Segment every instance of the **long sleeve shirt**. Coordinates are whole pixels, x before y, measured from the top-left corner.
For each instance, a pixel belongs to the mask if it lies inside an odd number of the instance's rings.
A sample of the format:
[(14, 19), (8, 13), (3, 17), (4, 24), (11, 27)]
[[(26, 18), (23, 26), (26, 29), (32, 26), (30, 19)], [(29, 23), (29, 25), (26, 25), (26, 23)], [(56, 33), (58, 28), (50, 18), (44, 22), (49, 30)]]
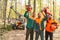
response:
[(24, 15), (24, 16), (27, 20), (27, 24), (26, 28), (34, 28), (34, 25), (33, 27), (34, 23), (34, 19), (33, 21), (29, 16), (29, 12), (26, 11)]

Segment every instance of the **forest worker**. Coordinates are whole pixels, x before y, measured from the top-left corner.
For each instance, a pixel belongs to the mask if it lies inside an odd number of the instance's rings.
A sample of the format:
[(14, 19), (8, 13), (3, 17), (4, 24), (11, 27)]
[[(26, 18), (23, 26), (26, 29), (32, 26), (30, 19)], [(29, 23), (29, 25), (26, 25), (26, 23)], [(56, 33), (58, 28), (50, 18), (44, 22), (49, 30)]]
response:
[[(44, 15), (43, 11), (40, 12), (43, 14), (41, 15), (42, 14), (38, 13), (38, 16), (35, 21), (36, 21), (35, 27), (36, 35), (35, 40), (38, 40), (40, 34), (41, 40), (44, 40), (44, 22), (46, 19), (46, 14)], [(44, 18), (41, 18), (42, 15), (44, 16)]]
[[(53, 21), (51, 16), (49, 15), (48, 19), (46, 23), (45, 35), (45, 40), (48, 40), (48, 33), (50, 37), (50, 39), (51, 40), (52, 40), (52, 34), (51, 29), (50, 31), (50, 26)], [(51, 35), (51, 36), (50, 36), (50, 35)]]
[(52, 22), (53, 22), (51, 13), (49, 11), (48, 9), (47, 11), (48, 7), (44, 8), (45, 15), (46, 13), (48, 18), (46, 22), (45, 34), (45, 40), (48, 40), (48, 36), (50, 36), (50, 40), (54, 40), (52, 38), (52, 32), (50, 30), (50, 26)]
[[(45, 15), (46, 14), (47, 14), (47, 18), (45, 31), (45, 40), (48, 40), (48, 35), (50, 38), (50, 40), (53, 40), (53, 31), (51, 29), (51, 25), (53, 22), (52, 15), (48, 7), (44, 8)], [(54, 27), (54, 29), (55, 29), (55, 28)]]
[(26, 8), (27, 11), (25, 12), (24, 16), (27, 20), (26, 32), (26, 40), (28, 40), (30, 34), (30, 40), (34, 40), (33, 39), (34, 28), (33, 23), (34, 25), (34, 19), (35, 15), (34, 12), (31, 16), (32, 7), (29, 5), (27, 5)]
[(52, 15), (48, 15), (48, 19), (46, 24), (45, 35), (45, 40), (48, 40), (48, 37), (50, 37), (50, 40), (53, 40), (53, 32), (57, 27), (57, 23), (55, 22), (54, 21), (51, 16)]

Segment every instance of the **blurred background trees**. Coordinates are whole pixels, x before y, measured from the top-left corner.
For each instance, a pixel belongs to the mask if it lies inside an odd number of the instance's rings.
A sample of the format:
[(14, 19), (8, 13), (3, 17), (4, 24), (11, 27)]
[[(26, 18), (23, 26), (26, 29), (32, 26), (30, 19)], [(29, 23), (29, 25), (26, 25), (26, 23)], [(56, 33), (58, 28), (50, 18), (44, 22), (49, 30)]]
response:
[[(5, 21), (6, 21), (6, 19), (9, 19), (10, 20), (10, 19), (17, 18), (18, 15), (15, 13), (18, 12), (20, 14), (24, 15), (24, 13), (27, 10), (25, 9), (25, 5), (30, 4), (32, 7), (33, 10), (32, 11), (35, 12), (36, 14), (41, 11), (42, 8), (49, 6), (49, 8), (52, 14), (54, 19), (58, 20), (58, 21), (60, 21), (60, 0), (39, 0), (37, 1), (37, 0), (0, 0), (0, 20), (3, 20), (4, 21), (4, 25), (5, 25)], [(11, 6), (13, 6), (13, 9), (10, 8)], [(14, 9), (15, 11), (12, 10)], [(17, 11), (15, 12), (15, 11)]]

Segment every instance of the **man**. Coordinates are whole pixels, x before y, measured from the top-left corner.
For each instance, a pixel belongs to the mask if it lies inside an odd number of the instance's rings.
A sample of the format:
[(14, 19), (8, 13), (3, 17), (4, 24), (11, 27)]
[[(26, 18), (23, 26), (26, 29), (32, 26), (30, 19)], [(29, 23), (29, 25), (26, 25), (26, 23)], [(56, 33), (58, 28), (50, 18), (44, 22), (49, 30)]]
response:
[(34, 25), (33, 27), (34, 23), (35, 14), (33, 12), (33, 15), (31, 15), (31, 11), (32, 9), (30, 5), (27, 5), (26, 7), (27, 11), (25, 12), (24, 16), (27, 20), (26, 32), (26, 40), (28, 40), (30, 34), (30, 40), (34, 40), (33, 39), (34, 27)]
[[(50, 40), (53, 40), (53, 35), (51, 34), (53, 34), (51, 30), (50, 29), (51, 24), (53, 21), (52, 16), (47, 6), (44, 10), (45, 14), (47, 14), (47, 18), (45, 31), (45, 40), (48, 40), (48, 36), (50, 36)], [(48, 9), (48, 10), (47, 11), (47, 9)]]
[(53, 31), (55, 31), (58, 26), (57, 22), (54, 21), (56, 20), (53, 20), (51, 15), (48, 15), (48, 18), (46, 23), (45, 34), (45, 40), (48, 40), (48, 37), (50, 37), (50, 40), (53, 40)]
[(43, 10), (42, 13), (44, 17), (45, 18), (41, 18), (41, 14), (39, 13), (38, 12), (38, 16), (35, 21), (36, 21), (35, 27), (36, 35), (35, 40), (38, 40), (40, 34), (41, 40), (44, 40), (44, 23), (46, 19), (46, 17), (43, 13)]

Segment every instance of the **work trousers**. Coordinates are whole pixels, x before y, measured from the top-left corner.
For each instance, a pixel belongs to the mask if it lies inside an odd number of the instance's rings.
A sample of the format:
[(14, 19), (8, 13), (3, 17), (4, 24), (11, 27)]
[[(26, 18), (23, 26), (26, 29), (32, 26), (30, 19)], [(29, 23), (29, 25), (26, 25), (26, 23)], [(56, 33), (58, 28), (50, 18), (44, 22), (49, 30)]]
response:
[(44, 40), (44, 31), (36, 31), (36, 35), (35, 40), (39, 40), (38, 39), (40, 35), (41, 40)]
[(50, 37), (50, 40), (53, 40), (53, 32), (49, 32), (45, 31), (45, 40), (48, 40), (48, 37)]
[(32, 28), (27, 28), (26, 33), (26, 40), (28, 40), (30, 34), (30, 40), (33, 40), (34, 33), (34, 29)]

